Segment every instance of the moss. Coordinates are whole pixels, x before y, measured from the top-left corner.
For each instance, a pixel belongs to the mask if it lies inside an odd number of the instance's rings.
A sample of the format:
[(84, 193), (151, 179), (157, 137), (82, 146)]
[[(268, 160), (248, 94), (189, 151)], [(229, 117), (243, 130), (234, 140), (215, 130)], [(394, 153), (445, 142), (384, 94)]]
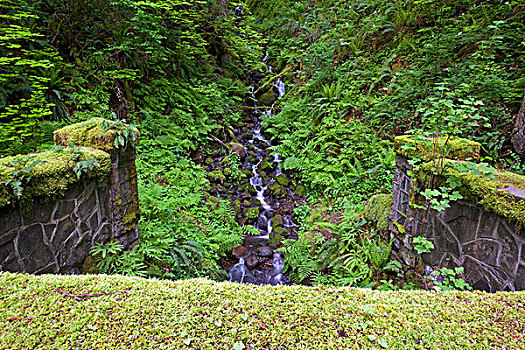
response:
[(396, 137), (394, 141), (394, 150), (395, 152), (408, 158), (417, 157), (425, 161), (441, 157), (460, 160), (479, 160), (481, 145), (477, 142), (455, 137), (451, 137), (448, 141), (445, 136), (434, 138), (426, 138), (421, 136), (407, 135)]
[[(525, 224), (525, 200), (518, 200), (503, 189), (512, 186), (521, 190), (525, 190), (525, 177), (514, 173), (496, 169), (489, 171), (481, 165), (462, 161), (445, 160), (443, 176), (438, 177), (438, 182), (444, 183), (446, 177), (454, 176), (461, 181), (460, 192), (465, 199), (477, 202), (481, 205), (488, 211), (493, 212), (508, 219), (511, 222), (521, 227)], [(421, 183), (426, 183), (425, 175), (429, 174), (433, 166), (432, 161), (422, 165), (418, 177)], [(464, 171), (468, 168), (473, 169), (469, 171)]]
[[(99, 166), (95, 166), (93, 170), (87, 175), (91, 178), (99, 178), (105, 176), (110, 172), (111, 164), (109, 154), (100, 150), (82, 147), (77, 147), (73, 148), (65, 148), (61, 150), (51, 150), (39, 153), (2, 158), (0, 160), (0, 207), (16, 202), (16, 201), (25, 202), (31, 201), (33, 197), (47, 197), (60, 195), (66, 192), (71, 186), (79, 181), (74, 169), (78, 162), (92, 159), (98, 162)], [(21, 180), (23, 189), (22, 196), (18, 198), (11, 187), (7, 183), (13, 180)], [(22, 167), (20, 163), (25, 164), (26, 170), (33, 162), (39, 162), (28, 172), (18, 172)]]
[(258, 208), (249, 208), (246, 212), (246, 218), (251, 219), (255, 219), (259, 216), (260, 212)]
[(132, 128), (128, 130), (126, 125), (116, 122), (106, 120), (102, 118), (93, 118), (86, 121), (67, 126), (54, 132), (54, 136), (55, 144), (64, 146), (68, 146), (70, 141), (77, 145), (91, 147), (106, 151), (112, 151), (115, 147), (115, 138), (118, 137), (121, 131), (127, 130), (135, 134), (135, 139), (133, 144), (138, 144), (138, 138), (139, 132), (137, 128)]
[(276, 98), (276, 96), (272, 90), (269, 91), (261, 95), (258, 100), (259, 100), (259, 104), (263, 106), (270, 106), (275, 102)]
[(376, 226), (378, 230), (384, 231), (389, 229), (390, 221), (389, 213), (393, 202), (391, 194), (376, 194), (369, 199), (365, 205), (362, 215), (366, 220), (371, 221), (375, 221), (377, 222)]
[(252, 349), (472, 349), (523, 349), (524, 336), (521, 330), (525, 321), (524, 292), (507, 293), (410, 291), (384, 292), (349, 287), (263, 286), (197, 279), (172, 281), (119, 276), (93, 275), (68, 276), (60, 275), (31, 275), (0, 272), (0, 349), (63, 349), (80, 348), (107, 349), (127, 348), (138, 349), (230, 349), (238, 342)]

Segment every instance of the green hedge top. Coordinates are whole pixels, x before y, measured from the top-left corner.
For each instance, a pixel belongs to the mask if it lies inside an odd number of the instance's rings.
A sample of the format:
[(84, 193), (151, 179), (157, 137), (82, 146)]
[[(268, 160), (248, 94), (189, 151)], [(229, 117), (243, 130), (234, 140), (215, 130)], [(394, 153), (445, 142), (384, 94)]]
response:
[(68, 146), (71, 142), (75, 145), (95, 148), (109, 152), (115, 149), (137, 145), (139, 141), (139, 132), (137, 128), (132, 125), (128, 125), (121, 122), (110, 121), (102, 118), (93, 118), (86, 121), (67, 126), (54, 132), (55, 145)]
[(453, 137), (448, 138), (443, 136), (433, 138), (415, 135), (406, 135), (396, 137), (394, 141), (394, 148), (395, 152), (408, 158), (417, 157), (425, 161), (440, 157), (459, 160), (479, 160), (481, 145), (477, 142), (461, 138)]
[[(433, 172), (448, 178), (453, 177), (461, 182), (461, 186), (460, 191), (465, 199), (475, 201), (482, 205), (488, 211), (493, 212), (508, 219), (512, 222), (521, 226), (525, 226), (525, 188), (525, 176), (519, 175), (514, 173), (493, 168), (484, 163), (478, 164), (472, 162), (456, 161), (446, 159), (443, 163), (443, 171), (436, 171), (435, 162), (429, 162), (422, 165), (419, 178), (422, 179), (428, 173)], [(422, 183), (428, 183), (425, 179)]]
[(0, 158), (0, 208), (16, 201), (25, 201), (35, 197), (62, 194), (74, 183), (78, 182), (81, 176), (98, 177), (106, 175), (111, 171), (111, 163), (109, 154), (103, 151), (84, 147), (75, 147), (71, 148), (56, 146), (51, 150), (39, 153)]
[(68, 276), (0, 273), (0, 349), (69, 349), (73, 348), (116, 349), (124, 348), (141, 349), (309, 349), (523, 349), (525, 342), (525, 292), (508, 293), (411, 291), (385, 292), (346, 287), (260, 286), (197, 279), (172, 282), (119, 276), (93, 275)]

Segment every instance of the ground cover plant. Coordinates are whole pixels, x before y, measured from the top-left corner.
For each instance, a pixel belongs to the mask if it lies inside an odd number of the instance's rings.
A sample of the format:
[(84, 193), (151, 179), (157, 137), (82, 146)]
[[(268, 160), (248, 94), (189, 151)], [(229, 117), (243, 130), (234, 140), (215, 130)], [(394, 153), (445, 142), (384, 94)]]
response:
[(0, 349), (25, 348), (54, 349), (85, 348), (109, 349), (120, 348), (215, 349), (355, 349), (363, 348), (380, 349), (502, 349), (524, 349), (525, 310), (523, 292), (507, 293), (413, 291), (383, 292), (354, 288), (287, 286), (256, 286), (196, 279), (175, 282), (117, 276), (34, 276), (2, 272), (0, 278)]

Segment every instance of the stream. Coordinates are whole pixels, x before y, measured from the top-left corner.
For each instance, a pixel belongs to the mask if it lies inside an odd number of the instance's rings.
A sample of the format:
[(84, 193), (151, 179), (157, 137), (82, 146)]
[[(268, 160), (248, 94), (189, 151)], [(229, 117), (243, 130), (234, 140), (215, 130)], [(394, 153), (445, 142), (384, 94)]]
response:
[[(248, 220), (241, 223), (254, 225), (261, 234), (257, 236), (246, 236), (242, 246), (234, 248), (230, 262), (225, 264), (229, 280), (241, 283), (264, 284), (274, 285), (287, 283), (287, 278), (283, 273), (284, 264), (282, 255), (275, 250), (280, 246), (283, 239), (294, 238), (293, 229), (295, 225), (293, 218), (293, 205), (299, 198), (290, 188), (294, 182), (290, 174), (283, 172), (280, 166), (282, 161), (276, 153), (272, 155), (269, 148), (273, 145), (264, 135), (262, 128), (262, 119), (270, 117), (276, 101), (285, 94), (285, 87), (283, 82), (280, 78), (275, 81), (269, 93), (274, 93), (274, 100), (269, 108), (260, 108), (257, 102), (262, 96), (254, 96), (255, 84), (251, 89), (251, 96), (254, 102), (253, 110), (248, 113), (251, 123), (247, 132), (239, 131), (236, 136), (247, 152), (242, 167), (245, 173), (250, 173), (249, 183), (251, 196), (250, 200), (244, 200), (244, 204), (257, 205), (258, 215), (253, 219), (253, 223)], [(271, 73), (271, 66), (267, 68)]]

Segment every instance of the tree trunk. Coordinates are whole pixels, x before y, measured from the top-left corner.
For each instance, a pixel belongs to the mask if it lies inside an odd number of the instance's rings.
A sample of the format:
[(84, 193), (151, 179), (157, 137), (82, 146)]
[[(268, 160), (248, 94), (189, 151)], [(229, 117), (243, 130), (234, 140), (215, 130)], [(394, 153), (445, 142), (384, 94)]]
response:
[(516, 122), (511, 140), (515, 151), (522, 159), (525, 158), (525, 90), (524, 92), (523, 98), (520, 110), (517, 117)]

